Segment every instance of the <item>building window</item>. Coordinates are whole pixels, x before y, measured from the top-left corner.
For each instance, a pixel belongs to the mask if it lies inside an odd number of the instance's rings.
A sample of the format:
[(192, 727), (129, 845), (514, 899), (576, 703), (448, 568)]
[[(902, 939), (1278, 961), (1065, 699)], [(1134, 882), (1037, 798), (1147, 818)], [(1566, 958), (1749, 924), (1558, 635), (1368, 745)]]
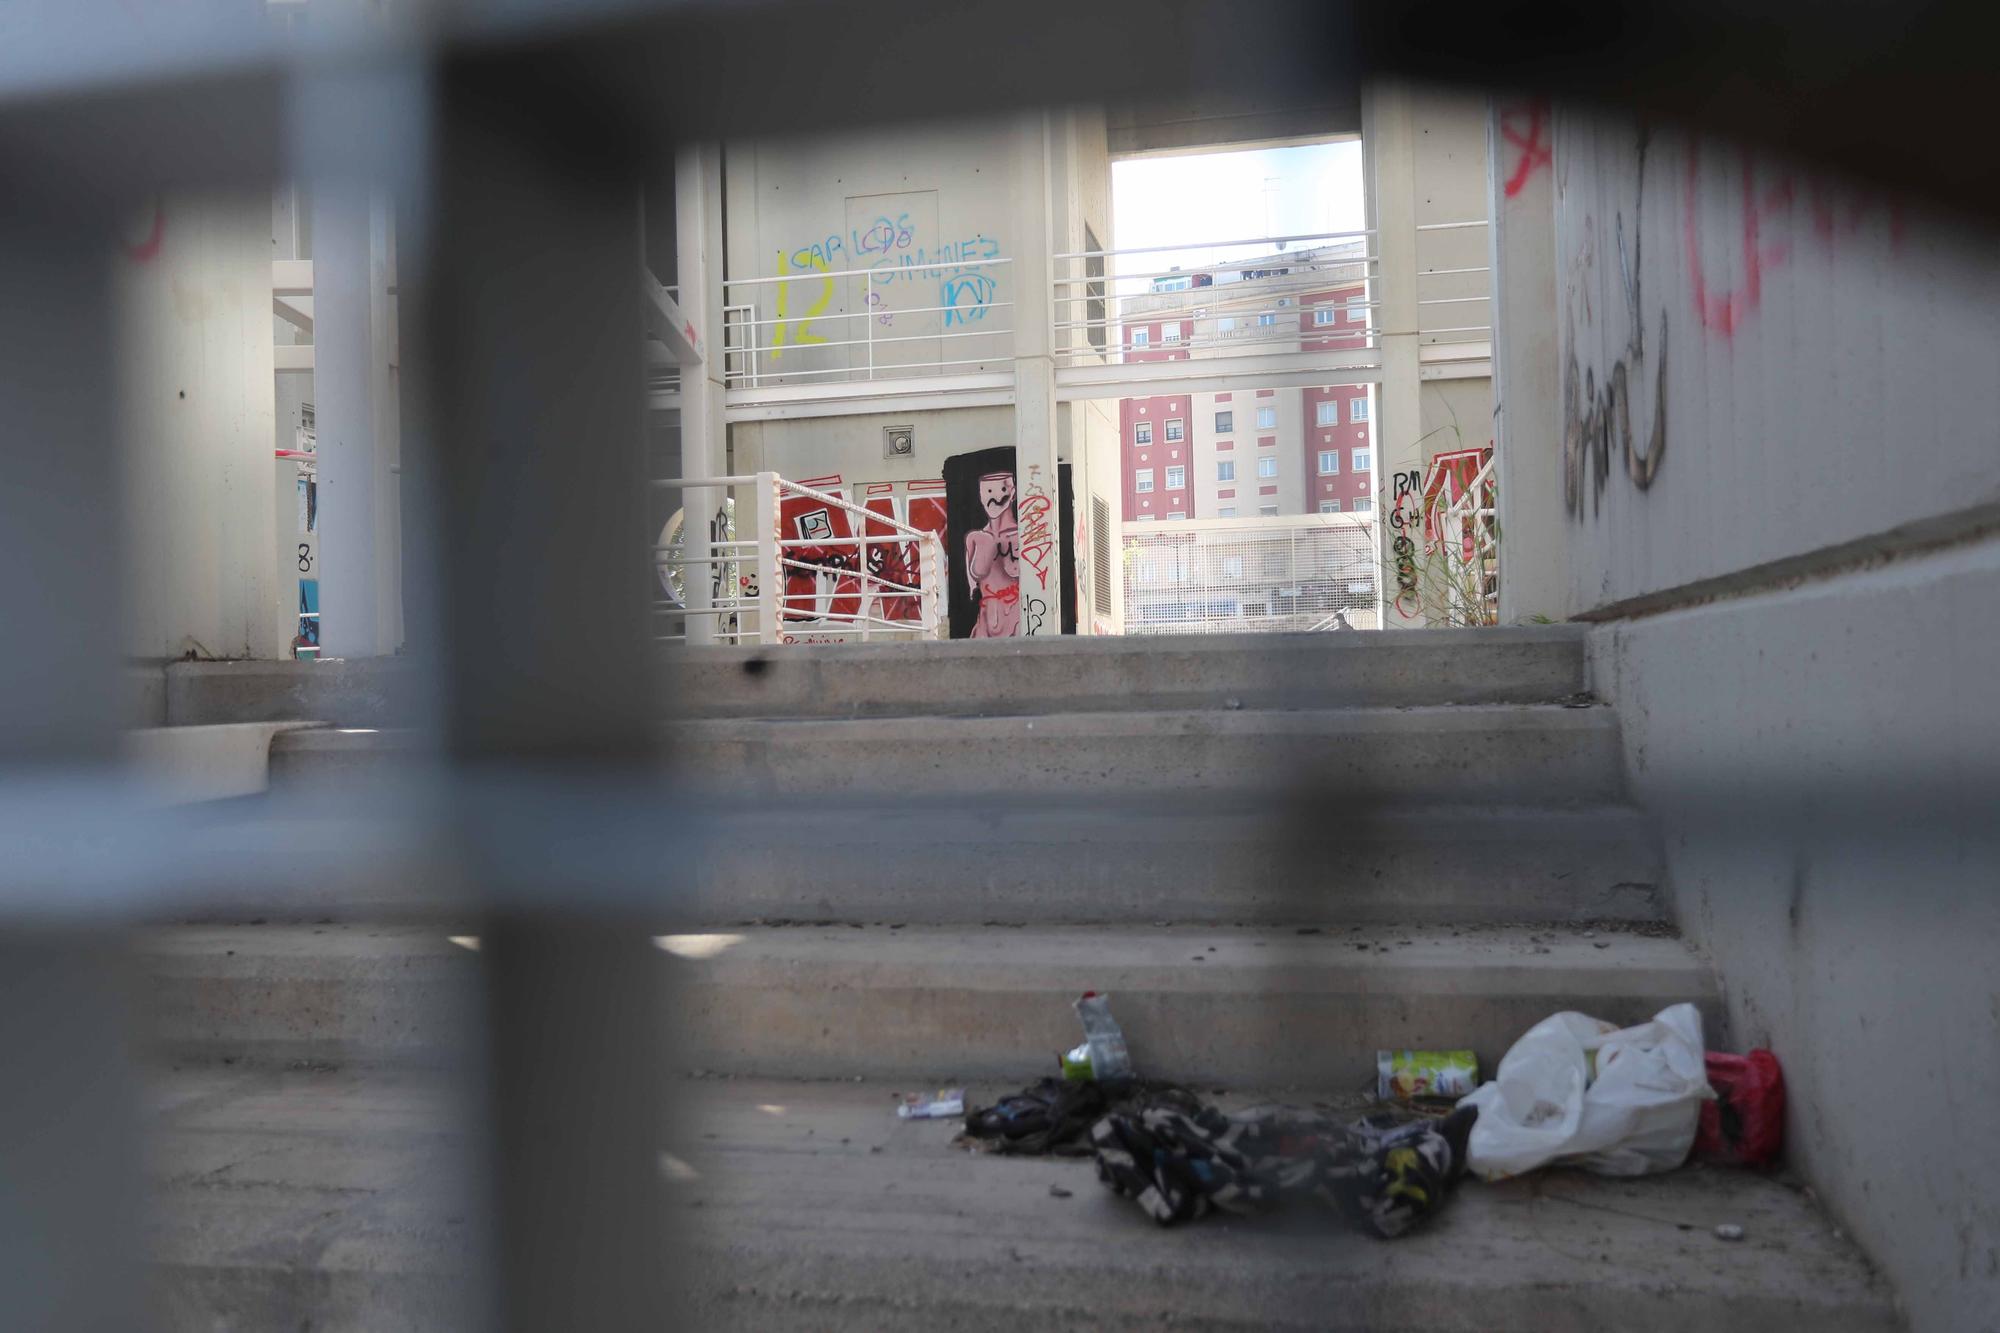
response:
[(1325, 326), (1333, 324), (1337, 317), (1337, 311), (1327, 305), (1315, 309), (1313, 313), (1313, 322), (1315, 326)]
[(1152, 422), (1140, 422), (1135, 425), (1135, 443), (1139, 445), (1150, 445), (1153, 441)]
[(1258, 461), (1258, 477), (1263, 478), (1275, 478), (1278, 474), (1276, 457), (1260, 457)]
[(1348, 297), (1346, 304), (1346, 317), (1349, 321), (1359, 323), (1365, 321), (1367, 303), (1365, 297), (1360, 295)]
[(1136, 328), (1131, 331), (1130, 343), (1133, 348), (1146, 348), (1150, 342), (1150, 330), (1145, 328)]
[(1154, 473), (1152, 468), (1136, 469), (1134, 475), (1135, 493), (1151, 493), (1154, 488)]
[(1165, 440), (1170, 443), (1182, 441), (1184, 437), (1184, 423), (1182, 419), (1174, 418), (1167, 420), (1165, 424)]
[(1361, 512), (1372, 511), (1372, 497), (1362, 496), (1353, 499), (1351, 507), (1353, 512)]
[(1138, 516), (1137, 521), (1144, 522), (1156, 521), (1156, 515), (1150, 514), (1142, 514)]
[(1218, 332), (1222, 334), (1227, 334), (1234, 331), (1236, 320), (1232, 317), (1221, 317), (1218, 321)]
[(1259, 429), (1274, 429), (1276, 425), (1276, 408), (1272, 406), (1259, 406), (1256, 410), (1256, 424)]
[(1259, 515), (1265, 517), (1274, 517), (1278, 515), (1279, 509), (1277, 505), (1261, 505), (1259, 508)]
[(1319, 512), (1323, 514), (1330, 513), (1339, 513), (1342, 509), (1340, 499), (1327, 499), (1319, 502)]
[(1233, 433), (1233, 411), (1218, 411), (1215, 415), (1215, 431), (1219, 434)]
[(1371, 471), (1371, 451), (1366, 448), (1356, 448), (1351, 451), (1351, 465), (1352, 471), (1358, 473)]
[(1163, 326), (1163, 333), (1162, 340), (1163, 344), (1175, 344), (1180, 342), (1182, 338), (1182, 328), (1180, 323), (1176, 321)]
[(1185, 512), (1176, 511), (1168, 514), (1167, 517), (1169, 521), (1186, 520), (1188, 516)]
[(1185, 489), (1185, 466), (1168, 466), (1165, 471), (1165, 488), (1170, 491)]
[(1260, 312), (1255, 319), (1259, 327), (1271, 327), (1275, 325), (1275, 312)]
[(1368, 398), (1364, 395), (1350, 399), (1349, 412), (1349, 423), (1358, 423), (1365, 422), (1369, 419)]
[(1231, 460), (1217, 462), (1217, 481), (1222, 482), (1235, 481), (1235, 462)]
[(1239, 555), (1226, 555), (1220, 561), (1222, 575), (1227, 578), (1238, 579), (1243, 578), (1244, 568), (1243, 556)]
[(1338, 450), (1323, 450), (1318, 453), (1318, 474), (1324, 476), (1338, 475), (1340, 471), (1340, 462)]
[(1316, 403), (1316, 424), (1322, 426), (1339, 425), (1339, 404), (1337, 400), (1323, 400)]
[(1232, 518), (1236, 516), (1237, 512), (1235, 507), (1231, 506), (1224, 506), (1217, 509), (1217, 516), (1224, 518)]

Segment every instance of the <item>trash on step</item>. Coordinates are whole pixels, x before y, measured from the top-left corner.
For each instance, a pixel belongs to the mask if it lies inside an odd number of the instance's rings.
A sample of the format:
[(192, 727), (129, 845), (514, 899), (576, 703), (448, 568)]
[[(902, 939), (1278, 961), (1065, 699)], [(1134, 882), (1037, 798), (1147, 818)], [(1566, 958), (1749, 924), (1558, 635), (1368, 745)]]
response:
[(1743, 1227), (1735, 1224), (1719, 1224), (1714, 1229), (1714, 1234), (1720, 1239), (1727, 1241), (1739, 1241), (1743, 1239), (1745, 1234)]
[(1051, 1184), (1048, 1191), (1051, 1196), (1057, 1198), (1068, 1198), (1072, 1197), (1072, 1191), (1060, 1185), (1055, 1184)]
[(1089, 1136), (1092, 1125), (1105, 1114), (1145, 1099), (1196, 1108), (1201, 1104), (1190, 1092), (1172, 1085), (1131, 1080), (1063, 1080), (1043, 1078), (1018, 1093), (1004, 1097), (991, 1107), (970, 1109), (965, 1116), (964, 1145), (1009, 1155), (1086, 1156), (1091, 1152)]
[(1227, 1115), (1212, 1107), (1150, 1102), (1103, 1117), (1092, 1130), (1100, 1179), (1119, 1196), (1131, 1198), (1161, 1226), (1194, 1219), (1215, 1208), (1236, 1214), (1263, 1211), (1295, 1196), (1308, 1195), (1343, 1214), (1358, 1227), (1388, 1239), (1408, 1233), (1441, 1208), (1467, 1161), (1467, 1141), (1480, 1112), (1463, 1106), (1441, 1121), (1401, 1121), (1393, 1115), (1372, 1117), (1346, 1125), (1321, 1112), (1274, 1106)]
[[(1109, 1007), (1109, 997), (1094, 991), (1087, 991), (1073, 1003), (1086, 1036), (1083, 1045), (1065, 1055), (1061, 1061), (1065, 1078), (1089, 1078), (1104, 1080), (1131, 1078), (1134, 1072), (1124, 1035)], [(1078, 1051), (1084, 1052), (1084, 1071), (1079, 1073)]]
[(1377, 1056), (1378, 1077), (1377, 1095), (1381, 1100), (1457, 1099), (1469, 1094), (1479, 1085), (1477, 1056), (1470, 1050), (1443, 1051), (1379, 1050)]
[(963, 1088), (940, 1089), (935, 1094), (905, 1093), (897, 1107), (897, 1116), (906, 1119), (943, 1119), (961, 1116), (965, 1111), (965, 1093)]
[(1785, 1097), (1782, 1071), (1775, 1054), (1759, 1048), (1744, 1055), (1710, 1052), (1705, 1057), (1706, 1077), (1717, 1099), (1701, 1107), (1693, 1155), (1705, 1160), (1734, 1165), (1765, 1168), (1775, 1162), (1782, 1148)]
[(1485, 1180), (1500, 1180), (1558, 1162), (1612, 1175), (1636, 1175), (1673, 1169), (1683, 1163), (1694, 1141), (1700, 1104), (1712, 1095), (1705, 1078), (1700, 1013), (1691, 1003), (1663, 1009), (1653, 1020), (1627, 1029), (1574, 1012), (1558, 1013), (1532, 1027), (1503, 1057), (1494, 1078), (1460, 1103), (1481, 1108), (1469, 1145), (1469, 1167)]

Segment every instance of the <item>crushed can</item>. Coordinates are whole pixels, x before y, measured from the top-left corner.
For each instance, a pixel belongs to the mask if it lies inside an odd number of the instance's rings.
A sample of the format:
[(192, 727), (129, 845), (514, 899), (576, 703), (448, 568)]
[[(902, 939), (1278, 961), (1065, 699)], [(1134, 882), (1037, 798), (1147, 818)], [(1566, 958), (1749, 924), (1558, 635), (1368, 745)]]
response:
[(1472, 1093), (1480, 1083), (1476, 1054), (1468, 1050), (1441, 1051), (1379, 1050), (1377, 1057), (1378, 1079), (1377, 1096), (1383, 1100), (1454, 1100)]

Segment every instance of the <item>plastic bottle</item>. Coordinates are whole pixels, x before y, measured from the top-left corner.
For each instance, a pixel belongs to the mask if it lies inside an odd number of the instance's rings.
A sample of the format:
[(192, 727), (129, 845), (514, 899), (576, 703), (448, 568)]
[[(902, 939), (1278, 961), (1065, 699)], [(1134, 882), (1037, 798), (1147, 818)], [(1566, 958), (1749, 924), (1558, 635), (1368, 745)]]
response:
[(1074, 1005), (1084, 1031), (1085, 1043), (1089, 1049), (1092, 1076), (1098, 1080), (1128, 1078), (1133, 1075), (1133, 1068), (1125, 1038), (1109, 1007), (1109, 997), (1091, 990), (1083, 994)]

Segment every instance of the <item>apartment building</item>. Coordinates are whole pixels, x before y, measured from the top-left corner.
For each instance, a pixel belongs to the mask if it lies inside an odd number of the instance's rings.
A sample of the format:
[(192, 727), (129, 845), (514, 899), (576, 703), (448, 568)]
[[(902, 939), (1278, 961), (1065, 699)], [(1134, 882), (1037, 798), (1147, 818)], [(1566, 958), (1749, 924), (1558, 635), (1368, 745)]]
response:
[[(1311, 513), (1366, 512), (1376, 503), (1371, 394), (1365, 384), (1257, 389), (1121, 400), (1120, 415), (1128, 521), (1288, 516)], [(1152, 279), (1152, 292), (1124, 301), (1123, 339), (1127, 361), (1357, 348), (1365, 345), (1370, 309), (1359, 241), (1288, 253), (1282, 251)]]

